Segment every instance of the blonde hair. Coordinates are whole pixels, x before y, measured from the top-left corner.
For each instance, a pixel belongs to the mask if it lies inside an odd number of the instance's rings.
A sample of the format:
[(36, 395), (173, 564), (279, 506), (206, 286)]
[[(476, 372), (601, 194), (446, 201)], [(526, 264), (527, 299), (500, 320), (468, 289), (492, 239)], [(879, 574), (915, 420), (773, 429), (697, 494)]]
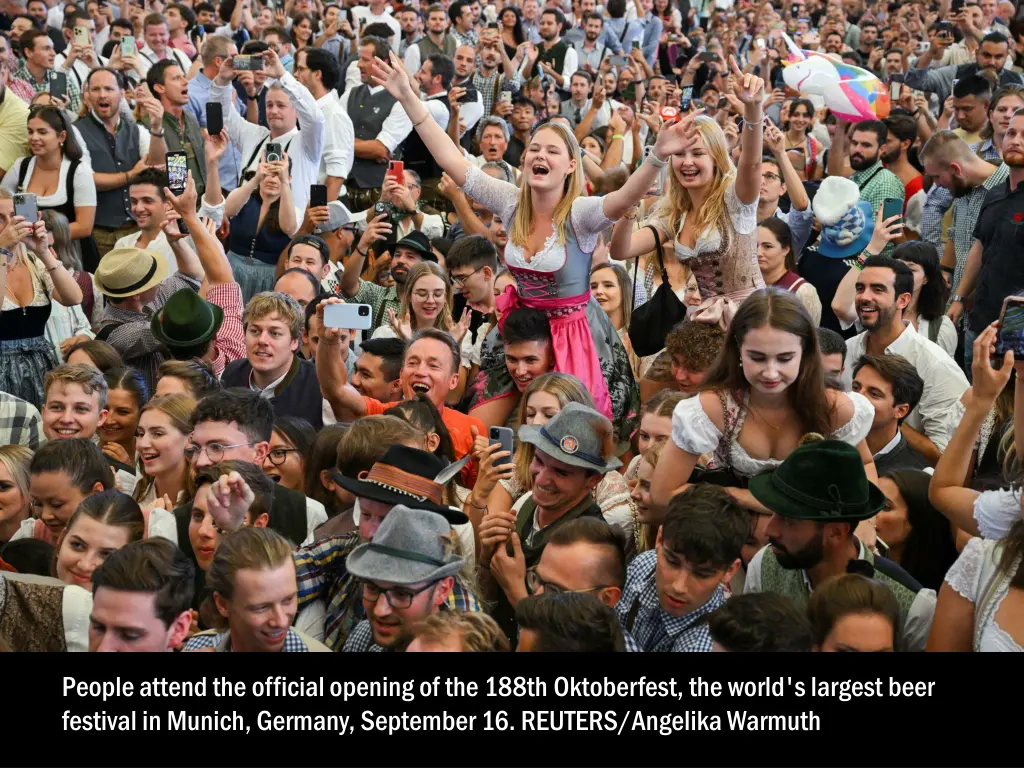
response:
[(509, 648), (509, 640), (495, 620), (483, 612), (438, 611), (413, 628), (414, 637), (426, 642), (441, 643), (451, 636), (458, 636), (462, 652), (507, 652)]
[(405, 282), (405, 289), (402, 295), (398, 314), (399, 318), (409, 315), (412, 330), (417, 330), (417, 320), (415, 314), (412, 310), (412, 294), (416, 282), (428, 275), (432, 275), (441, 279), (445, 287), (445, 296), (441, 309), (436, 318), (434, 327), (446, 331), (452, 324), (451, 306), (453, 297), (451, 287), (446, 274), (435, 262), (425, 261), (416, 264), (410, 269)]
[(275, 313), (288, 325), (292, 339), (301, 339), (305, 320), (305, 315), (297, 301), (293, 298), (280, 292), (272, 291), (264, 291), (252, 297), (246, 306), (243, 315), (243, 327), (247, 327), (250, 322), (256, 321)]
[[(197, 403), (191, 396), (179, 393), (175, 393), (153, 399), (140, 410), (139, 419), (148, 411), (159, 410), (169, 418), (172, 426), (186, 437), (193, 431), (192, 414)], [(140, 457), (138, 463), (138, 472), (139, 480), (132, 495), (135, 500), (141, 503), (155, 482), (153, 478), (146, 473)], [(194, 491), (189, 462), (184, 463), (181, 486), (186, 496), (186, 501), (192, 498)], [(172, 504), (177, 504), (177, 499), (171, 499)]]
[(0, 445), (0, 462), (5, 468), (27, 504), (29, 499), (29, 466), (34, 452), (26, 446), (7, 444), (9, 445)]
[(678, 233), (683, 216), (693, 211), (692, 223), (697, 236), (727, 217), (725, 195), (729, 185), (736, 178), (736, 169), (729, 155), (726, 139), (722, 130), (712, 118), (701, 116), (694, 123), (715, 164), (714, 176), (708, 193), (699, 209), (694, 210), (690, 193), (680, 184), (671, 167), (668, 174), (668, 191), (656, 204), (647, 223), (660, 223), (674, 239)]
[(52, 384), (59, 382), (65, 384), (79, 384), (87, 395), (97, 394), (100, 410), (106, 409), (108, 394), (108, 385), (104, 374), (92, 366), (84, 363), (64, 363), (52, 369), (44, 377), (44, 404)]
[(226, 601), (233, 597), (235, 574), (241, 569), (274, 570), (292, 559), (293, 547), (282, 535), (268, 528), (245, 527), (220, 539), (214, 558), (207, 575), (207, 584), (212, 592), (219, 593)]
[[(542, 375), (533, 380), (521, 397), (517, 419), (517, 428), (526, 423), (527, 405), (531, 396), (539, 391), (555, 395), (562, 409), (571, 401), (595, 408), (594, 402), (590, 393), (579, 379), (568, 374), (554, 372)], [(534, 456), (535, 448), (531, 443), (519, 442), (513, 457), (515, 468), (515, 480), (524, 491), (528, 491), (533, 484), (529, 469)]]
[[(558, 123), (546, 123), (535, 130), (531, 137), (531, 142), (541, 130), (555, 131), (564, 144), (571, 159), (576, 160), (576, 168), (567, 176), (564, 194), (555, 207), (552, 216), (553, 228), (561, 244), (565, 245), (570, 224), (569, 218), (573, 202), (584, 193), (585, 181), (579, 143), (570, 129)], [(523, 183), (520, 188), (518, 203), (509, 232), (509, 238), (513, 243), (525, 247), (534, 224), (534, 214), (532, 196), (529, 184)]]

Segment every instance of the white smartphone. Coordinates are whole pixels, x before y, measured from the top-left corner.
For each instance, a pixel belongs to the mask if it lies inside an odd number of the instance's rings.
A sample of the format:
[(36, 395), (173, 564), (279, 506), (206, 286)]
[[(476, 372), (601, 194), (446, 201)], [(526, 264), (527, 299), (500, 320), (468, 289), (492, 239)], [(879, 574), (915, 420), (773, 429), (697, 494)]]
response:
[(369, 330), (372, 325), (372, 309), (370, 305), (364, 304), (332, 303), (324, 306), (324, 326), (330, 328), (360, 330)]

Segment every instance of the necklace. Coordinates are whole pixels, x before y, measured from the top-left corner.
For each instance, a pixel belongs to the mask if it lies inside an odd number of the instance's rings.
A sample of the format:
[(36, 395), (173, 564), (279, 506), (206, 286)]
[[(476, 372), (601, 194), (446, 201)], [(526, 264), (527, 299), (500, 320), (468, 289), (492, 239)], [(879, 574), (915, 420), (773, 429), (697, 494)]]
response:
[(752, 411), (767, 425), (771, 428), (777, 431), (781, 429), (784, 423), (777, 426), (768, 421), (756, 406), (750, 405)]

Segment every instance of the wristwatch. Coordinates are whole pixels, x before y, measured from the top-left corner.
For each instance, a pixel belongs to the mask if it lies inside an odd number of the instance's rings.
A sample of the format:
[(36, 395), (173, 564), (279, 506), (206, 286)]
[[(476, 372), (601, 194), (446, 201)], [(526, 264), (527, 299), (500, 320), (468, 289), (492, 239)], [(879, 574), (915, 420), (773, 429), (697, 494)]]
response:
[(963, 297), (958, 294), (956, 294), (951, 297), (951, 302), (958, 303), (963, 303)]

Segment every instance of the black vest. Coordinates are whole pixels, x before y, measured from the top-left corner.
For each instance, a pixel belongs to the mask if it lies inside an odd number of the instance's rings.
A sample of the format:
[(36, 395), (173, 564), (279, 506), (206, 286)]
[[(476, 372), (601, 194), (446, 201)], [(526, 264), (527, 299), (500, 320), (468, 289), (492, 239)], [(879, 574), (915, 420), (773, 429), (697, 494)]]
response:
[[(93, 170), (98, 173), (126, 173), (131, 171), (141, 158), (139, 135), (140, 127), (121, 116), (116, 134), (112, 136), (103, 124), (90, 112), (87, 116), (79, 119), (75, 123), (89, 151)], [(108, 229), (116, 229), (132, 223), (129, 184), (119, 188), (103, 191), (97, 189), (96, 226)]]
[[(566, 56), (570, 46), (563, 40), (559, 40), (559, 42), (551, 48), (546, 50), (542, 46), (539, 55), (537, 59), (532, 66), (529, 72), (531, 78), (543, 73), (539, 68), (539, 64), (548, 62), (559, 76), (563, 72)], [(568, 82), (563, 87), (566, 91), (568, 88)]]
[[(290, 371), (276, 389), (271, 401), (276, 416), (291, 416), (304, 419), (318, 431), (323, 428), (322, 413), (323, 401), (314, 363), (296, 358)], [(248, 360), (244, 358), (233, 361), (226, 366), (221, 380), (225, 387), (237, 387), (248, 388), (252, 369)]]
[[(356, 140), (375, 140), (380, 133), (397, 100), (382, 88), (377, 94), (370, 94), (370, 86), (363, 84), (353, 89), (348, 101), (348, 113), (353, 125)], [(345, 181), (348, 185), (360, 189), (374, 189), (382, 186), (388, 165), (368, 159), (355, 157), (350, 177)]]
[[(416, 172), (422, 180), (435, 179), (440, 179), (442, 170), (431, 153), (427, 148), (416, 130), (413, 130), (406, 139), (404, 143), (403, 158), (406, 169)], [(439, 98), (431, 99), (429, 101), (442, 104), (447, 112), (450, 108), (449, 96), (445, 95)]]

